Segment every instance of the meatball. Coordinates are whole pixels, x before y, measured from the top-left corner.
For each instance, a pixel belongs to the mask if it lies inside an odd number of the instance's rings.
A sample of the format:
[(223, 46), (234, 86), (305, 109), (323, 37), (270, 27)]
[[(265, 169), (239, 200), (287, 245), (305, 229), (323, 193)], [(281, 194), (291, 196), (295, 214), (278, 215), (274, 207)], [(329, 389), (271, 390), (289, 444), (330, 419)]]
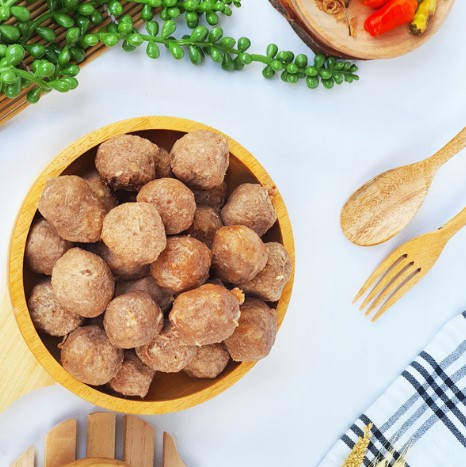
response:
[(71, 175), (52, 178), (47, 181), (38, 204), (38, 210), (42, 215), (56, 230), (63, 239), (73, 242), (90, 243), (100, 240), (103, 221), (106, 211), (101, 202), (95, 195), (87, 183), (81, 177)]
[(143, 362), (155, 370), (168, 373), (179, 372), (189, 363), (196, 353), (196, 347), (191, 345), (187, 345), (176, 335), (173, 332), (171, 324), (167, 322), (159, 335), (148, 344), (136, 349), (136, 353)]
[(223, 226), (222, 221), (217, 210), (207, 206), (198, 206), (195, 212), (193, 223), (190, 228), (186, 232), (187, 234), (206, 244), (210, 249), (216, 231)]
[(264, 244), (258, 235), (252, 230), (245, 226), (239, 225), (221, 227), (216, 233), (212, 245), (212, 266), (219, 279), (226, 282), (236, 284), (250, 281), (264, 268), (267, 262), (267, 251)]
[(53, 291), (58, 302), (67, 310), (78, 315), (91, 318), (99, 315), (103, 312), (113, 296), (114, 290), (114, 282), (112, 273), (103, 259), (94, 254), (79, 248), (71, 248), (56, 263), (52, 272), (52, 283)]
[(147, 139), (132, 135), (118, 135), (100, 144), (98, 148), (95, 162), (97, 170), (104, 181), (115, 189), (123, 189), (129, 191), (138, 191), (142, 186), (155, 178), (155, 164), (154, 159), (158, 156), (159, 150), (158, 146)]
[(159, 147), (159, 151), (157, 155), (154, 159), (156, 176), (159, 178), (173, 178), (174, 176), (171, 169), (170, 162), (170, 154), (168, 150), (163, 147)]
[(57, 301), (54, 295), (50, 278), (42, 280), (35, 285), (32, 290), (28, 300), (28, 307), (32, 321), (37, 329), (53, 336), (65, 336), (82, 324), (84, 319), (80, 316), (70, 312), (63, 308)]
[(274, 343), (277, 329), (277, 314), (275, 309), (269, 307), (261, 300), (253, 298), (247, 298), (241, 308), (241, 315), (239, 321), (239, 325), (235, 330), (233, 334), (225, 340), (225, 344), (229, 353), (234, 361), (256, 361), (261, 359), (268, 355)]
[(135, 280), (121, 280), (116, 283), (115, 294), (117, 296), (130, 292), (138, 291), (147, 292), (160, 307), (163, 312), (165, 312), (169, 310), (174, 300), (174, 296), (171, 294), (162, 290), (159, 286), (157, 286), (151, 276), (145, 276)]
[(282, 244), (275, 242), (265, 243), (268, 256), (267, 264), (251, 281), (242, 283), (240, 286), (244, 292), (270, 302), (278, 301), (286, 284), (291, 277), (292, 269), (292, 265), (290, 257)]
[(108, 339), (103, 329), (96, 325), (90, 325), (77, 328), (69, 335), (61, 346), (61, 362), (64, 368), (77, 379), (84, 383), (96, 386), (102, 385), (108, 382), (116, 375), (120, 368), (123, 360), (123, 350), (117, 348), (113, 346)]
[(72, 244), (66, 240), (62, 239), (55, 229), (44, 218), (39, 218), (33, 222), (29, 232), (25, 250), (25, 258), (32, 271), (49, 275), (51, 275), (53, 267), (58, 259), (69, 249), (71, 248)]
[(201, 242), (193, 238), (185, 236), (167, 238), (167, 246), (156, 261), (150, 265), (151, 274), (156, 284), (164, 290), (175, 294), (201, 285), (208, 279), (211, 262), (211, 253), (208, 247)]
[(172, 170), (176, 177), (187, 184), (197, 188), (210, 189), (222, 183), (229, 164), (229, 155), (228, 142), (222, 135), (206, 130), (201, 130), (188, 133), (176, 141), (170, 153)]
[(194, 194), (195, 198), (196, 204), (200, 206), (208, 206), (217, 209), (221, 209), (225, 203), (227, 189), (227, 185), (225, 181), (219, 185), (207, 190), (197, 188), (193, 187), (191, 188)]
[(162, 178), (152, 181), (142, 187), (137, 196), (137, 201), (142, 202), (153, 203), (156, 207), (162, 219), (165, 229), (167, 235), (177, 234), (187, 229), (192, 224), (196, 207), (194, 195), (190, 189), (180, 181), (173, 178)]
[(225, 225), (244, 225), (252, 229), (261, 237), (270, 229), (277, 219), (275, 211), (270, 198), (268, 189), (256, 184), (245, 183), (237, 187), (230, 196), (227, 201), (221, 212), (222, 219)]
[(96, 253), (104, 259), (115, 277), (126, 279), (136, 279), (149, 274), (149, 264), (140, 264), (136, 262), (130, 262), (124, 261), (114, 253), (103, 243), (99, 243)]
[(109, 384), (110, 388), (117, 392), (126, 396), (137, 396), (144, 398), (147, 394), (156, 372), (140, 360), (133, 351), (126, 351), (124, 355), (124, 360), (117, 374), (110, 380)]
[(138, 203), (125, 203), (116, 207), (108, 213), (104, 220), (102, 232), (102, 239), (111, 251), (123, 261), (128, 263), (149, 264), (156, 260), (166, 245), (166, 240), (165, 231), (162, 220), (155, 206), (150, 203), (136, 202)]
[(199, 347), (194, 357), (183, 370), (189, 376), (193, 378), (207, 378), (212, 379), (217, 377), (226, 367), (229, 361), (230, 356), (223, 343), (219, 344), (215, 344)]
[(195, 289), (182, 293), (176, 298), (168, 318), (173, 326), (174, 332), (188, 345), (194, 345), (201, 346), (221, 342), (232, 334), (237, 325), (240, 313), (241, 296), (221, 286), (212, 284), (206, 284)]
[(111, 188), (105, 183), (96, 170), (91, 170), (84, 174), (82, 177), (87, 183), (93, 192), (95, 196), (99, 199), (107, 212), (117, 206), (117, 201)]
[(127, 349), (133, 348), (144, 345), (151, 341), (160, 331), (163, 325), (163, 315), (161, 309), (152, 299), (149, 294), (145, 292), (138, 291), (124, 294), (113, 299), (108, 305), (104, 315), (104, 328), (111, 343), (116, 347)]

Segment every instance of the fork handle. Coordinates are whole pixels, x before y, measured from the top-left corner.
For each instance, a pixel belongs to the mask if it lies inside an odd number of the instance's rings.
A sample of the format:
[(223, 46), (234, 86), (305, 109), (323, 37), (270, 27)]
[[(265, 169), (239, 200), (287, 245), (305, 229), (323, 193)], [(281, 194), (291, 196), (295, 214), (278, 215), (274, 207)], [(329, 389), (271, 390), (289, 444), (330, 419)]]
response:
[(430, 167), (435, 170), (439, 169), (440, 167), (466, 146), (466, 127), (465, 127), (444, 146), (432, 156), (428, 159)]
[(442, 227), (441, 227), (440, 231), (443, 233), (447, 240), (453, 236), (466, 225), (466, 207), (454, 217)]

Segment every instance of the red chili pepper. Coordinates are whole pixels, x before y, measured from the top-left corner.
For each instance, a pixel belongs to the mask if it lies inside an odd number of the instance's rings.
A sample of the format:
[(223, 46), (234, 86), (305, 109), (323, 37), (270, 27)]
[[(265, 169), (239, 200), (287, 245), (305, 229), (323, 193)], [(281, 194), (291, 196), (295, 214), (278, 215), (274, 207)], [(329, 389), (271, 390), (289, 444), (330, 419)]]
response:
[(375, 9), (379, 8), (386, 4), (389, 0), (360, 0), (362, 4), (368, 7)]
[(409, 23), (413, 20), (418, 4), (418, 0), (389, 0), (384, 6), (373, 13), (367, 18), (364, 24), (365, 30), (373, 36), (377, 36), (404, 24)]

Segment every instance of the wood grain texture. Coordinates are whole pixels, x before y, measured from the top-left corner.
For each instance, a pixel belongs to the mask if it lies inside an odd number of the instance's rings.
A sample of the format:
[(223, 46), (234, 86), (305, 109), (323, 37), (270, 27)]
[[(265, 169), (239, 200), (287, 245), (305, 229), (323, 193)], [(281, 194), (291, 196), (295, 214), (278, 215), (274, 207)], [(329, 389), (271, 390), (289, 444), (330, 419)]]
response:
[(134, 467), (154, 467), (155, 449), (155, 444), (154, 433), (151, 425), (140, 418), (130, 415), (126, 415), (124, 418), (123, 458), (125, 462)]
[(11, 462), (10, 467), (34, 467), (35, 465), (35, 449), (32, 445), (23, 453), (12, 463)]
[(318, 8), (314, 0), (270, 0), (273, 6), (280, 11), (307, 45), (317, 53), (322, 53), (343, 58), (362, 59), (384, 59), (391, 58), (405, 54), (415, 49), (434, 36), (447, 17), (455, 0), (438, 0), (437, 11), (432, 19), (426, 32), (418, 37), (409, 33), (408, 27), (402, 26), (377, 37), (370, 36), (364, 29), (364, 21), (374, 11), (358, 1), (350, 1), (347, 11), (349, 18), (357, 17), (356, 37), (350, 37), (347, 25), (343, 22), (337, 22), (333, 16), (322, 11)]
[(68, 464), (61, 466), (64, 467), (120, 467), (118, 466), (134, 467), (122, 461), (116, 459), (96, 458), (87, 458), (85, 459), (80, 459)]
[(378, 244), (390, 239), (404, 228), (416, 214), (424, 201), (433, 179), (438, 169), (466, 146), (466, 126), (450, 141), (441, 149), (432, 156), (422, 161), (390, 170), (379, 175), (370, 180), (353, 193), (343, 207), (341, 214), (341, 226), (344, 233), (349, 240), (358, 245), (367, 246)]
[(71, 419), (63, 422), (56, 426), (46, 434), (45, 447), (44, 467), (62, 467), (62, 466), (72, 462), (76, 459), (77, 429), (77, 423), (75, 419)]
[(87, 418), (87, 441), (86, 456), (89, 458), (106, 458), (113, 459), (115, 456), (115, 441), (116, 419), (116, 414), (112, 413), (99, 412), (95, 413), (89, 414)]
[[(241, 378), (255, 365), (251, 362), (237, 363), (231, 362), (223, 373), (215, 380), (196, 380), (180, 373), (171, 374), (158, 372), (145, 400), (118, 397), (100, 388), (94, 388), (78, 381), (63, 369), (58, 360), (57, 347), (59, 340), (42, 338), (36, 331), (30, 318), (26, 303), (27, 285), (31, 286), (35, 277), (29, 273), (23, 263), (25, 245), (29, 229), (37, 209), (37, 204), (45, 183), (49, 178), (65, 173), (79, 173), (92, 165), (97, 145), (113, 136), (126, 133), (134, 133), (151, 139), (170, 149), (175, 140), (187, 132), (202, 129), (220, 132), (213, 128), (194, 121), (171, 117), (140, 117), (114, 123), (82, 137), (66, 148), (51, 161), (32, 186), (21, 208), (12, 233), (9, 255), (9, 284), (11, 299), (16, 311), (16, 319), (22, 335), (32, 353), (45, 370), (59, 383), (82, 398), (98, 406), (122, 413), (149, 414), (173, 412), (194, 406), (214, 397), (231, 386)], [(294, 280), (295, 260), (293, 233), (284, 201), (270, 176), (256, 159), (236, 141), (224, 134), (228, 142), (230, 150), (230, 167), (226, 176), (230, 191), (241, 182), (257, 182), (274, 189), (272, 200), (278, 219), (276, 225), (266, 234), (265, 241), (281, 241), (292, 259), (292, 274), (277, 304), (277, 323), (279, 328), (284, 319), (291, 295)]]
[(163, 436), (163, 450), (162, 467), (186, 467), (179, 454), (177, 450), (175, 442), (171, 435), (164, 431)]

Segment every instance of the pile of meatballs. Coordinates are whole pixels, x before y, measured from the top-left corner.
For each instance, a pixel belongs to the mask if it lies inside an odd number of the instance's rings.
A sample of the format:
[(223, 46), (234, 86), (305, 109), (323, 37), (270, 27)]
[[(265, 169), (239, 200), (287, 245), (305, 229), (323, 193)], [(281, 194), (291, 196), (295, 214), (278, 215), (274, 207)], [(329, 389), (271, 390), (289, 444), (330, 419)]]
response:
[(268, 189), (259, 184), (241, 183), (226, 200), (227, 187), (224, 179), (229, 165), (229, 147), (223, 136), (211, 131), (192, 131), (177, 139), (170, 152), (145, 138), (129, 134), (112, 137), (98, 146), (94, 168), (81, 176), (65, 175), (47, 180), (38, 205), (39, 213), (32, 224), (26, 245), (25, 258), (31, 270), (41, 275), (28, 297), (28, 306), (33, 323), (39, 332), (62, 337), (60, 361), (64, 368), (79, 381), (94, 386), (106, 385), (112, 391), (125, 396), (146, 397), (156, 372), (184, 372), (191, 378), (216, 378), (231, 361), (256, 361), (268, 355), (275, 340), (277, 324), (276, 310), (270, 306), (279, 299), (291, 273), (291, 261), (282, 244), (275, 242), (264, 243), (262, 237), (277, 220)]

